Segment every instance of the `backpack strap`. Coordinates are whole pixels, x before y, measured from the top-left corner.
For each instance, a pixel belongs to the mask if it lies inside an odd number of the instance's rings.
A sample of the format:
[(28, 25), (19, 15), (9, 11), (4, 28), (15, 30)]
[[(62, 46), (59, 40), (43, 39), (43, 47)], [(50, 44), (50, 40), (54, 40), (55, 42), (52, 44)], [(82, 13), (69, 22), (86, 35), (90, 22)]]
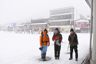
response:
[(48, 37), (48, 34), (45, 36)]
[(44, 35), (42, 33), (41, 37), (42, 35), (42, 40), (41, 38), (43, 44), (43, 39)]

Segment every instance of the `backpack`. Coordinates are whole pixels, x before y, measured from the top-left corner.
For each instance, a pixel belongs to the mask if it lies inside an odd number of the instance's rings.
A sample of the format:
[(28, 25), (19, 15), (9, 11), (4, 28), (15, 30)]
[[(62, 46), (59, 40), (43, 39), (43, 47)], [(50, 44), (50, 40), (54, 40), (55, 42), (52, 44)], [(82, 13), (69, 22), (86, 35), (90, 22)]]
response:
[[(42, 39), (42, 43), (46, 42), (46, 43), (50, 41), (43, 41), (44, 36), (43, 33), (44, 32), (41, 33)], [(47, 37), (49, 37), (48, 33), (46, 36)]]

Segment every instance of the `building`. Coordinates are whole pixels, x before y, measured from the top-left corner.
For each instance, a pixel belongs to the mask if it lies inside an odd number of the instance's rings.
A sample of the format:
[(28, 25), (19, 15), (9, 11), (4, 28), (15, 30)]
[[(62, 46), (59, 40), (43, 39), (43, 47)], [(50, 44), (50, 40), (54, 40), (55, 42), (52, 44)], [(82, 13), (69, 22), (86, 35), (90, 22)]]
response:
[(90, 20), (91, 20), (91, 15), (87, 15), (87, 19)]
[(76, 20), (75, 25), (75, 31), (78, 33), (89, 33), (90, 31), (90, 21), (85, 19), (78, 19), (80, 20)]
[(79, 14), (78, 14), (76, 9), (73, 7), (65, 7), (67, 8), (55, 9), (50, 11), (50, 19), (49, 23), (50, 23), (49, 29), (50, 31), (54, 31), (55, 28), (59, 28), (61, 32), (66, 33), (68, 33), (70, 30), (70, 28), (74, 28), (74, 20), (79, 19)]
[(80, 19), (86, 19), (84, 16), (80, 14)]
[(34, 32), (39, 32), (40, 34), (41, 30), (42, 32), (45, 27), (47, 30), (48, 26), (49, 20), (48, 18), (46, 19), (39, 19), (31, 20), (31, 24), (29, 24), (32, 34)]
[(16, 33), (20, 32), (20, 33), (24, 32), (24, 25), (20, 25), (22, 24), (14, 26), (14, 30)]
[(49, 25), (49, 19), (47, 18), (45, 19), (37, 19), (31, 20), (31, 22), (22, 23), (20, 24), (16, 24), (14, 27), (14, 31), (16, 32), (18, 32), (23, 33), (21, 32), (27, 33), (25, 32), (29, 33), (33, 33), (38, 32), (39, 34), (42, 30), (43, 32), (44, 27), (45, 28), (47, 29)]

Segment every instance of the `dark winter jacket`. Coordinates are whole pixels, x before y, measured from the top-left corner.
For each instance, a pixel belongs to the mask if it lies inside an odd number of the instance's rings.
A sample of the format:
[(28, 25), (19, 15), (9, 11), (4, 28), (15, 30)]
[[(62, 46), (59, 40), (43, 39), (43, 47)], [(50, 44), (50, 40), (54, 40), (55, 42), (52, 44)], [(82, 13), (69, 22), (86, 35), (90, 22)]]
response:
[(78, 45), (78, 41), (77, 34), (75, 32), (74, 35), (72, 35), (70, 34), (68, 38), (68, 39), (70, 46), (74, 46)]

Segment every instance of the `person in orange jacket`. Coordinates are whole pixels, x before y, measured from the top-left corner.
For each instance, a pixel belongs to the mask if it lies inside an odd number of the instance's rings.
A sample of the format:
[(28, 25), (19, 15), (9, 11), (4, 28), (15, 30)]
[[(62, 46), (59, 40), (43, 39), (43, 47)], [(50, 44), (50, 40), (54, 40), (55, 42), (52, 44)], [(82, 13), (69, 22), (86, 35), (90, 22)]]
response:
[(40, 44), (41, 56), (41, 57), (44, 61), (46, 58), (47, 47), (51, 44), (50, 43), (49, 37), (47, 33), (48, 33), (47, 29), (44, 29), (42, 33), (41, 32), (40, 40)]

